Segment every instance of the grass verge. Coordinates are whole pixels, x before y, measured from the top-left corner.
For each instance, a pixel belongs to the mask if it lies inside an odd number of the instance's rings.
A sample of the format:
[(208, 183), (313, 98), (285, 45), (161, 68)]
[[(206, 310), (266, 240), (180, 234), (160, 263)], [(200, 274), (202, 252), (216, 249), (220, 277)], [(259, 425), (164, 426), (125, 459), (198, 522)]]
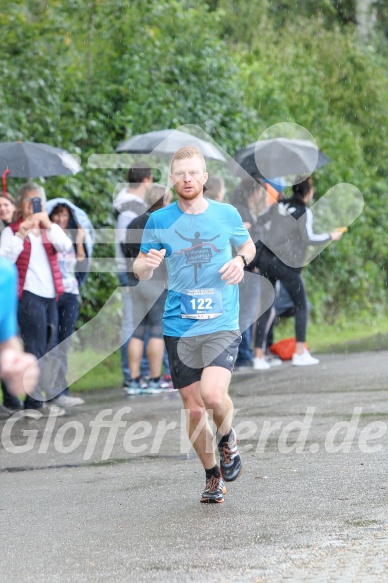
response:
[[(388, 315), (368, 322), (350, 322), (344, 326), (326, 326), (309, 323), (307, 341), (309, 349), (315, 353), (347, 353), (374, 350), (388, 350)], [(120, 387), (123, 381), (120, 360), (120, 351), (118, 350), (108, 357), (73, 384), (71, 388), (72, 392), (77, 393), (90, 390), (102, 389), (112, 387)], [(294, 335), (294, 318), (288, 318), (275, 327), (275, 341)], [(80, 351), (73, 355), (77, 370), (82, 370), (82, 365), (91, 359), (90, 349), (85, 351)]]

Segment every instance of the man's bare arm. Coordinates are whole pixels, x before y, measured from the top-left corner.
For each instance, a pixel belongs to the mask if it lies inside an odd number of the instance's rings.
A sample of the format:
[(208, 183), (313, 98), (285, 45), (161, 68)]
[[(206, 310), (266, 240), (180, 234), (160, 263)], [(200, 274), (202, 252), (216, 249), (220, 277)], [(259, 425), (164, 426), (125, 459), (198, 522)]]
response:
[(242, 246), (241, 246), (237, 248), (238, 255), (239, 254), (243, 254), (246, 258), (248, 263), (250, 263), (254, 258), (256, 253), (256, 249), (255, 245), (250, 237), (249, 238)]
[(154, 270), (161, 264), (164, 259), (166, 251), (165, 249), (159, 250), (152, 249), (146, 254), (140, 251), (139, 255), (135, 260), (133, 264), (133, 271), (135, 276), (140, 280), (147, 280), (151, 279)]
[[(224, 264), (222, 268), (218, 272), (222, 274), (221, 279), (225, 281), (227, 285), (240, 283), (244, 276), (244, 263), (241, 257), (236, 256), (231, 260)], [(256, 252), (255, 246), (250, 236), (244, 244), (237, 248), (237, 252), (245, 256), (248, 263), (252, 261)]]

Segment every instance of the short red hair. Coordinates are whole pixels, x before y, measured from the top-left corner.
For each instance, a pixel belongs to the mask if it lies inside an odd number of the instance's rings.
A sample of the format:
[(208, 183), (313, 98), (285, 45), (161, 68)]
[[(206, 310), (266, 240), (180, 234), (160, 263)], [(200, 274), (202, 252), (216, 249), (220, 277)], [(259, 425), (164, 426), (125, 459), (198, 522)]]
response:
[(203, 164), (204, 172), (206, 172), (206, 163), (204, 158), (200, 150), (195, 146), (184, 146), (175, 152), (172, 158), (171, 163), (171, 172), (175, 161), (179, 160), (192, 158), (196, 156), (201, 160)]

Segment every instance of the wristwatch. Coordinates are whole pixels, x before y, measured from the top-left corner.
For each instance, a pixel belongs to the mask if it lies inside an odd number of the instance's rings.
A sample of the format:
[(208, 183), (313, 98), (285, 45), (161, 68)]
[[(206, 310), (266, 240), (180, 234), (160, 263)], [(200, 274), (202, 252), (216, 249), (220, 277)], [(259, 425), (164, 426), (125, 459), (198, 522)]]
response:
[(237, 254), (237, 256), (242, 258), (244, 263), (244, 267), (248, 267), (249, 264), (245, 255), (241, 254)]

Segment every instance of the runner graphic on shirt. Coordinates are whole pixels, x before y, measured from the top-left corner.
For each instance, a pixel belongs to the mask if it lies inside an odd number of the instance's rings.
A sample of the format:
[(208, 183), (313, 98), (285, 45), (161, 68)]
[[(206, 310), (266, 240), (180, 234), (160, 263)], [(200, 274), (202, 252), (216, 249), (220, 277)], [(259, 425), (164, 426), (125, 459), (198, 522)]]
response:
[(212, 256), (211, 248), (217, 253), (220, 251), (210, 243), (221, 235), (219, 234), (210, 239), (205, 239), (200, 237), (200, 232), (194, 232), (194, 238), (189, 238), (185, 237), (175, 230), (175, 233), (183, 240), (191, 243), (192, 247), (181, 249), (180, 253), (185, 253), (186, 258), (186, 262), (189, 266), (191, 263), (194, 267), (194, 280), (196, 285), (198, 281), (197, 277), (198, 269), (201, 269), (203, 263), (210, 263)]

